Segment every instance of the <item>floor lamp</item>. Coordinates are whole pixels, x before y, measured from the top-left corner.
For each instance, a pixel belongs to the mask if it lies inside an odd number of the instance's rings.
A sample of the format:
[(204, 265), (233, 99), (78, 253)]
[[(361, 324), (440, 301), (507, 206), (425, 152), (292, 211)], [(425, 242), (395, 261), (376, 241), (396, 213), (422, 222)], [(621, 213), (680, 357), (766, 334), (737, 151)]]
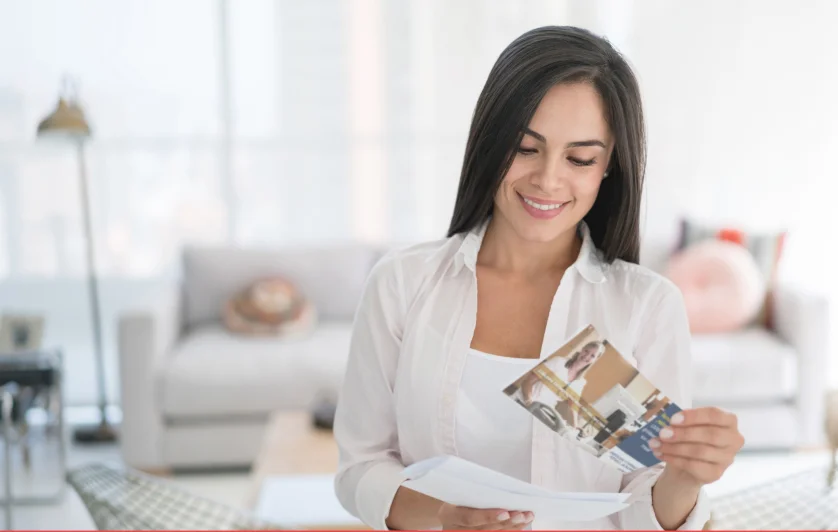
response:
[(71, 81), (66, 79), (63, 92), (54, 111), (38, 124), (37, 137), (58, 137), (72, 142), (76, 147), (86, 247), (86, 259), (87, 281), (91, 312), (96, 370), (98, 398), (100, 417), (99, 423), (92, 427), (78, 427), (74, 432), (74, 439), (79, 442), (110, 442), (116, 439), (115, 431), (108, 421), (103, 353), (100, 310), (94, 246), (94, 238), (91, 222), (88, 187), (84, 147), (91, 134), (90, 128), (83, 111), (77, 101), (75, 88)]

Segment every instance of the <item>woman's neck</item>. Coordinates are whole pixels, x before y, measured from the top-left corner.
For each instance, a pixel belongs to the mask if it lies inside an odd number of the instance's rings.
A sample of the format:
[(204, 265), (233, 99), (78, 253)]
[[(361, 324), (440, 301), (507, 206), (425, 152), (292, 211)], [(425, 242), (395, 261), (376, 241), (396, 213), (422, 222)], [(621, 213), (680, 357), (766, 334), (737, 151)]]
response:
[(488, 224), (478, 256), (478, 264), (494, 268), (508, 273), (533, 277), (565, 270), (573, 264), (578, 256), (582, 242), (574, 227), (550, 242), (535, 242), (527, 241), (519, 237), (508, 223), (493, 217)]

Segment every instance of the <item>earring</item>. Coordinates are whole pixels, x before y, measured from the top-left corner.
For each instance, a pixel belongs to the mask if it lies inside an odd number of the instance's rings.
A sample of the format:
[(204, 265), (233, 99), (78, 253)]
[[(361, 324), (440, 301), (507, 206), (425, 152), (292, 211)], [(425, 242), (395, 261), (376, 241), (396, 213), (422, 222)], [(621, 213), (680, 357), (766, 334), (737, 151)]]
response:
[(604, 171), (603, 178), (607, 178), (608, 176), (608, 171), (606, 171), (605, 173)]

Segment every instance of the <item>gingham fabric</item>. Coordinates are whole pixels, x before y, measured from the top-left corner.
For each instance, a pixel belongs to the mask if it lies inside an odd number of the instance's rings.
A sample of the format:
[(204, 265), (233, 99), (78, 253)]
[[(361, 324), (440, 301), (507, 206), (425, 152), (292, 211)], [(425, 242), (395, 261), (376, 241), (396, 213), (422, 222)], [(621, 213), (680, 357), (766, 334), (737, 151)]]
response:
[(68, 475), (68, 482), (78, 493), (99, 530), (175, 529), (228, 530), (279, 529), (280, 527), (258, 520), (243, 512), (194, 495), (175, 486), (171, 483), (138, 472), (117, 469), (99, 464), (94, 464), (71, 471)]
[[(188, 493), (165, 481), (136, 472), (95, 464), (72, 471), (68, 476), (69, 483), (79, 494), (99, 530), (170, 529), (184, 530), (193, 529), (208, 530), (281, 529), (276, 526), (256, 519), (245, 513)], [(800, 473), (712, 500), (713, 516), (709, 529), (781, 530), (785, 529), (838, 530), (838, 486), (827, 489), (825, 468), (820, 468)]]
[(791, 530), (838, 530), (838, 487), (827, 488), (827, 471), (825, 467), (806, 471), (712, 500), (712, 512), (711, 529)]

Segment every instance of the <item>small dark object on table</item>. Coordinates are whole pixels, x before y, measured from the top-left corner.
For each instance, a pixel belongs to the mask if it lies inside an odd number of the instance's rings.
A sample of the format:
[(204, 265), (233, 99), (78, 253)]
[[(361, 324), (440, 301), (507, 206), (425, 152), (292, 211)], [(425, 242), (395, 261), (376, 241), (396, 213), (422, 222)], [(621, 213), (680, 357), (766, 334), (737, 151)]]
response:
[(315, 427), (326, 430), (332, 430), (335, 416), (336, 404), (332, 402), (324, 402), (315, 406), (312, 412), (312, 420)]

